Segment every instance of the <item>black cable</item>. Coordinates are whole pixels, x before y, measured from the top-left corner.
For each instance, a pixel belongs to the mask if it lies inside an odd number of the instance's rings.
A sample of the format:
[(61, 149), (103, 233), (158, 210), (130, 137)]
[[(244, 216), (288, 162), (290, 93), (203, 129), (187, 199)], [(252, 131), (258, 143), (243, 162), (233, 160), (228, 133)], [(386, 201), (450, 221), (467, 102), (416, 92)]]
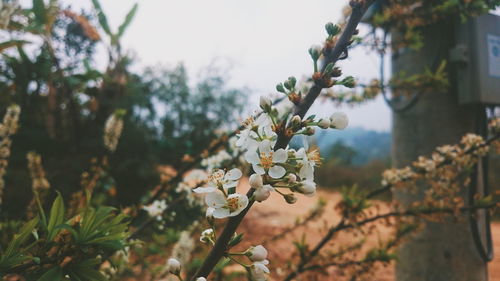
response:
[[(484, 231), (486, 245), (485, 246), (481, 237), (480, 228), (478, 220), (479, 210), (475, 212), (471, 211), (469, 214), (469, 221), (474, 244), (482, 260), (489, 263), (494, 257), (494, 252), (491, 229), (491, 220), (489, 210), (482, 210), (485, 212)], [(481, 165), (476, 165), (475, 169), (472, 175), (472, 178), (469, 190), (469, 204), (473, 203), (475, 198), (479, 193), (478, 186), (479, 176), (482, 176), (483, 190), (483, 197), (487, 197), (490, 193), (488, 181), (488, 157), (486, 156), (481, 158)], [(477, 119), (477, 123), (476, 132), (483, 137), (487, 136), (488, 131), (487, 124), (487, 113), (485, 108), (481, 108), (480, 113)]]
[(396, 105), (395, 99), (390, 99), (387, 94), (385, 87), (385, 51), (387, 48), (387, 35), (388, 33), (385, 29), (382, 44), (382, 49), (383, 50), (379, 51), (380, 57), (380, 89), (385, 102), (394, 112), (398, 113), (403, 112), (414, 106), (417, 102), (420, 95), (419, 92), (412, 94), (410, 101), (405, 104), (401, 106)]

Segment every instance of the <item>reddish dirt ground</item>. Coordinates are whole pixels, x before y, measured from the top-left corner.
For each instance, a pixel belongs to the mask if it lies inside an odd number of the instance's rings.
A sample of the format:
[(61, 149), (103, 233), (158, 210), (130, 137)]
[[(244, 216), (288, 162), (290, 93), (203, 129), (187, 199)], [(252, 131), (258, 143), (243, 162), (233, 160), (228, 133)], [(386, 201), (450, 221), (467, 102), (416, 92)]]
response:
[[(251, 237), (256, 237), (253, 242), (258, 243), (281, 232), (289, 226), (294, 224), (297, 217), (304, 217), (316, 203), (319, 197), (325, 198), (327, 204), (324, 213), (320, 219), (309, 224), (286, 236), (286, 238), (266, 245), (270, 253), (271, 266), (273, 271), (277, 274), (272, 280), (281, 280), (279, 273), (283, 270), (274, 266), (280, 264), (290, 256), (294, 249), (291, 245), (292, 241), (297, 240), (302, 237), (302, 233), (306, 233), (308, 242), (312, 245), (320, 239), (322, 231), (326, 225), (331, 225), (340, 219), (334, 210), (334, 206), (341, 196), (337, 193), (331, 192), (320, 192), (314, 198), (301, 196), (295, 205), (289, 206), (280, 195), (274, 194), (263, 204), (258, 203), (252, 208), (239, 231), (245, 232), (247, 239)], [(493, 223), (493, 235), (495, 246), (496, 257), (489, 265), (489, 269), (490, 281), (500, 281), (500, 223)], [(377, 269), (376, 273), (371, 276), (369, 280), (378, 281), (390, 281), (394, 280), (393, 276), (394, 270), (393, 266)], [(368, 244), (376, 244), (379, 238), (383, 239), (389, 230), (385, 227), (379, 227), (380, 235), (373, 238)], [(354, 241), (352, 236), (346, 235), (341, 235), (334, 241), (338, 244), (348, 243)], [(330, 277), (310, 277), (303, 276), (295, 280), (332, 280), (331, 274)], [(383, 210), (385, 203), (378, 202)], [(336, 272), (331, 272), (334, 276)], [(336, 277), (335, 280), (341, 280)]]

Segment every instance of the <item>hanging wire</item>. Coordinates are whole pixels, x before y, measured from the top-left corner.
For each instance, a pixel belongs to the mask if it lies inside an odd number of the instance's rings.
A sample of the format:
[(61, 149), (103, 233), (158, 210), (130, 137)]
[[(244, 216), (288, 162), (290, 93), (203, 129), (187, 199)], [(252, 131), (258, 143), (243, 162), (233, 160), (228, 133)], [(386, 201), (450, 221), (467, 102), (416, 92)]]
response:
[[(413, 93), (408, 102), (404, 104), (398, 104), (397, 99), (390, 99), (386, 90), (385, 83), (385, 51), (387, 48), (387, 37), (388, 33), (385, 29), (382, 42), (382, 47), (379, 51), (380, 57), (380, 87), (383, 98), (386, 103), (394, 112), (399, 113), (403, 112), (409, 109), (414, 106), (417, 102), (420, 96), (419, 92)], [(375, 36), (375, 31), (374, 34)]]
[[(478, 217), (478, 211), (469, 213), (469, 222), (474, 244), (482, 260), (486, 262), (492, 261), (494, 256), (494, 250), (491, 229), (491, 220), (489, 210), (484, 210), (484, 243), (481, 237), (481, 232)], [(481, 159), (481, 163), (477, 165), (473, 174), (471, 184), (469, 190), (469, 203), (473, 202), (476, 196), (480, 193), (479, 186), (479, 177), (481, 176), (483, 187), (482, 192), (482, 196), (485, 197), (490, 195), (490, 191), (488, 179), (489, 163), (487, 155)], [(488, 106), (479, 110), (480, 114), (477, 119), (477, 123), (476, 132), (481, 136), (486, 137), (488, 133), (487, 125), (488, 123)], [(490, 114), (494, 117), (494, 107), (490, 107)]]

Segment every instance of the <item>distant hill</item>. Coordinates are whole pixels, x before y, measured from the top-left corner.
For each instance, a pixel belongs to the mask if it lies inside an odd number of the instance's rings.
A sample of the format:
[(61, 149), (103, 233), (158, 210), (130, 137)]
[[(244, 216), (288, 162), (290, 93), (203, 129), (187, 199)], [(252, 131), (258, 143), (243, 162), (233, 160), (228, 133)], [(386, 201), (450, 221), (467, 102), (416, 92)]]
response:
[[(352, 165), (362, 165), (372, 160), (378, 159), (383, 160), (390, 158), (391, 142), (391, 136), (390, 132), (381, 132), (369, 130), (357, 127), (340, 130), (317, 130), (314, 140), (319, 147), (323, 158), (327, 161), (331, 156), (333, 147), (341, 141), (341, 144), (350, 148), (355, 151), (355, 155), (352, 160)], [(296, 147), (302, 144), (302, 139), (299, 137), (292, 139), (291, 146)]]

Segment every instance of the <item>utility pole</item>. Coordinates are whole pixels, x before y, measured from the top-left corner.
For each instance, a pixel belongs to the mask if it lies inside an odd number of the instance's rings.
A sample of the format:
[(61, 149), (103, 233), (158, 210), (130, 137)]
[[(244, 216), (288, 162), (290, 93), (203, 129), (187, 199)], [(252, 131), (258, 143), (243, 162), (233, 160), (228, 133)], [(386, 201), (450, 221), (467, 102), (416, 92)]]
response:
[[(442, 91), (437, 90), (431, 93), (421, 94), (417, 102), (411, 107), (401, 112), (393, 112), (392, 146), (392, 156), (393, 166), (401, 168), (409, 165), (421, 155), (428, 156), (438, 146), (458, 143), (463, 135), (469, 132), (475, 132), (477, 119), (481, 112), (480, 105), (459, 105), (456, 83), (452, 70), (450, 76), (450, 89)], [(467, 217), (464, 216), (463, 222), (426, 222), (424, 229), (402, 245), (399, 250), (399, 257), (396, 267), (396, 277), (398, 281), (487, 281), (487, 264), (479, 255), (475, 247)], [(417, 51), (406, 49), (394, 50), (392, 59), (393, 75), (404, 71), (409, 75), (423, 72), (426, 67), (434, 71), (441, 61), (445, 60), (449, 61), (449, 51), (455, 46), (454, 25), (441, 23), (423, 29), (424, 47)], [(417, 193), (405, 193), (398, 190), (395, 194), (395, 199), (404, 206), (421, 199), (428, 186), (421, 185)], [(393, 40), (397, 40), (399, 34), (393, 33)], [(448, 70), (452, 69), (448, 63)]]

